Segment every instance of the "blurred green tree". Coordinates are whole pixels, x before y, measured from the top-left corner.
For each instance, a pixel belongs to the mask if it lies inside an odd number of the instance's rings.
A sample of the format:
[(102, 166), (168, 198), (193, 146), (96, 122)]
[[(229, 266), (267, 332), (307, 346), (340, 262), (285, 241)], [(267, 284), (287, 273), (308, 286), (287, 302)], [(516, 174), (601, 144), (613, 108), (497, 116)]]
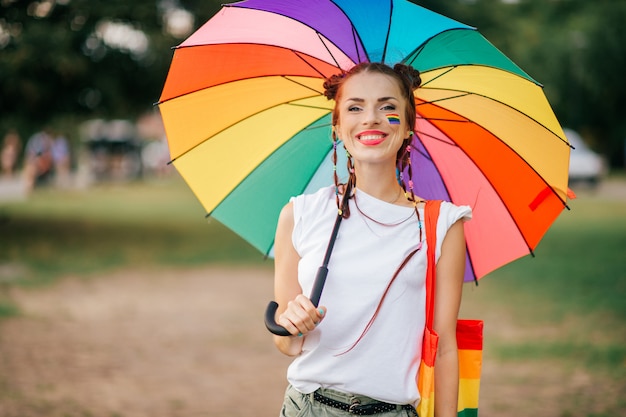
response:
[[(16, 126), (24, 136), (47, 124), (74, 125), (82, 120), (95, 117), (132, 119), (149, 110), (159, 97), (173, 53), (170, 49), (214, 14), (225, 0), (112, 0), (104, 1), (82, 0), (0, 0), (0, 133)], [(578, 130), (610, 159), (614, 166), (623, 165), (626, 134), (626, 85), (621, 74), (626, 65), (626, 33), (620, 28), (626, 20), (626, 0), (412, 0), (413, 2), (478, 28), (482, 34), (531, 75), (544, 85), (546, 93), (561, 123)]]
[[(129, 2), (125, 0), (92, 1), (88, 0), (1, 0), (0, 8), (0, 132), (15, 126), (24, 134), (29, 134), (47, 124), (54, 124), (64, 120), (72, 122), (93, 117), (133, 119), (150, 108), (158, 98), (172, 55), (169, 50), (220, 8), (221, 1), (179, 0), (146, 0)], [(175, 12), (186, 12), (191, 19), (178, 15), (178, 28), (168, 26), (169, 20), (176, 17)], [(189, 30), (181, 29), (181, 25), (190, 25)]]
[(581, 43), (574, 42), (574, 50), (571, 58), (577, 67), (575, 82), (580, 91), (576, 105), (576, 118), (571, 121), (572, 125), (580, 120), (583, 127), (589, 128), (599, 147), (609, 157), (612, 166), (626, 166), (626, 81), (624, 75), (626, 68), (626, 32), (623, 28), (626, 18), (626, 1), (599, 0), (594, 2), (586, 2), (582, 14), (593, 9)]

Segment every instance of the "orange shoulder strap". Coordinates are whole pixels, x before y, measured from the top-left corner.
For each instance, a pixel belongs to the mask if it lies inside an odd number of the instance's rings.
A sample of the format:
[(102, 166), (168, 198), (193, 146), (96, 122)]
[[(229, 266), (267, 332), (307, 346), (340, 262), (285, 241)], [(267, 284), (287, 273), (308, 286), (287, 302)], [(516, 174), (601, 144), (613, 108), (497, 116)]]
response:
[(435, 257), (437, 238), (437, 225), (441, 204), (441, 200), (428, 200), (425, 205), (425, 225), (427, 249), (427, 261), (426, 284), (426, 324), (427, 328), (432, 329), (434, 312), (436, 267)]

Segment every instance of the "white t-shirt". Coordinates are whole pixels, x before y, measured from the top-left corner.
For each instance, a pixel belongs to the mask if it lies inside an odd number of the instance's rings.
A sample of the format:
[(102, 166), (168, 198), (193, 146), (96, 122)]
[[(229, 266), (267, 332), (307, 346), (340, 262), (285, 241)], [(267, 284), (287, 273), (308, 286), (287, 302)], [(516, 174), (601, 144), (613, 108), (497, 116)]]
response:
[[(357, 189), (356, 196), (359, 210), (350, 199), (350, 217), (342, 221), (328, 268), (328, 274), (319, 305), (327, 307), (327, 315), (317, 328), (306, 336), (302, 352), (289, 366), (287, 379), (299, 392), (310, 393), (321, 387), (335, 389), (343, 392), (364, 395), (382, 401), (399, 404), (415, 403), (420, 399), (415, 383), (421, 354), (421, 347), (425, 318), (425, 294), (426, 252), (425, 229), (422, 238), (422, 247), (407, 264), (390, 287), (378, 315), (364, 337), (354, 346), (370, 321), (392, 277), (402, 262), (419, 244), (419, 226), (414, 208), (388, 204)], [(298, 268), (299, 282), (305, 294), (310, 294), (317, 271), (322, 262), (337, 214), (334, 185), (309, 195), (302, 195), (293, 199), (294, 218), (293, 245), (301, 258)], [(458, 220), (471, 218), (471, 208), (444, 202), (441, 207), (437, 230), (437, 244), (436, 257), (438, 261), (443, 240), (449, 227)], [(382, 226), (370, 219), (388, 224), (394, 226)], [(420, 208), (420, 220), (424, 220), (424, 212)]]

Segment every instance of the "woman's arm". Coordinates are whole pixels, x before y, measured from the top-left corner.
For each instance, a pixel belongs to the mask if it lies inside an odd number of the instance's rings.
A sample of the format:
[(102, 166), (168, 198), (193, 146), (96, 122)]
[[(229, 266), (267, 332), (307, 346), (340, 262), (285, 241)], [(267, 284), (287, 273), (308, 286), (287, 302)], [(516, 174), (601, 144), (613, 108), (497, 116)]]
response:
[(434, 321), (433, 326), (435, 331), (439, 336), (439, 344), (436, 361), (435, 372), (435, 416), (440, 417), (457, 417), (459, 371), (457, 342), (456, 337), (456, 327), (461, 300), (463, 279), (464, 275), (466, 250), (464, 234), (463, 221), (459, 219), (448, 231), (442, 245), (442, 252), (437, 264), (437, 270)]
[(305, 334), (313, 330), (323, 317), (324, 309), (318, 310), (307, 297), (302, 294), (302, 290), (298, 282), (298, 264), (300, 257), (293, 246), (292, 237), (294, 225), (293, 204), (289, 203), (282, 210), (280, 214), (275, 238), (274, 253), (275, 267), (274, 282), (275, 299), (279, 306), (277, 312), (277, 322), (288, 330), (293, 336), (274, 336), (274, 343), (281, 352), (289, 356), (296, 356), (301, 352)]

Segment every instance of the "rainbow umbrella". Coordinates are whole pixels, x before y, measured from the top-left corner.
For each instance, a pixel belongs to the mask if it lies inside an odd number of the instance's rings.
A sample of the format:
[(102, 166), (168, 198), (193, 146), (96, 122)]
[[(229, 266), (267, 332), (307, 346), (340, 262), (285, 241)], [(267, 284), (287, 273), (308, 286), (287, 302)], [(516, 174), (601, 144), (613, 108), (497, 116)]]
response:
[(323, 79), (365, 61), (410, 64), (422, 72), (423, 86), (416, 91), (418, 119), (414, 131), (413, 180), (417, 194), (428, 199), (441, 199), (473, 207), (474, 219), (466, 224), (467, 250), (466, 281), (475, 280), (510, 261), (531, 253), (560, 212), (567, 207), (569, 144), (539, 84), (491, 44), (475, 29), (404, 0), (250, 0), (224, 6), (218, 13), (176, 48), (159, 104), (174, 164), (209, 214), (227, 226), (264, 253), (271, 256), (278, 213), (291, 196), (315, 190), (332, 183), (330, 113), (334, 103), (323, 96)]

